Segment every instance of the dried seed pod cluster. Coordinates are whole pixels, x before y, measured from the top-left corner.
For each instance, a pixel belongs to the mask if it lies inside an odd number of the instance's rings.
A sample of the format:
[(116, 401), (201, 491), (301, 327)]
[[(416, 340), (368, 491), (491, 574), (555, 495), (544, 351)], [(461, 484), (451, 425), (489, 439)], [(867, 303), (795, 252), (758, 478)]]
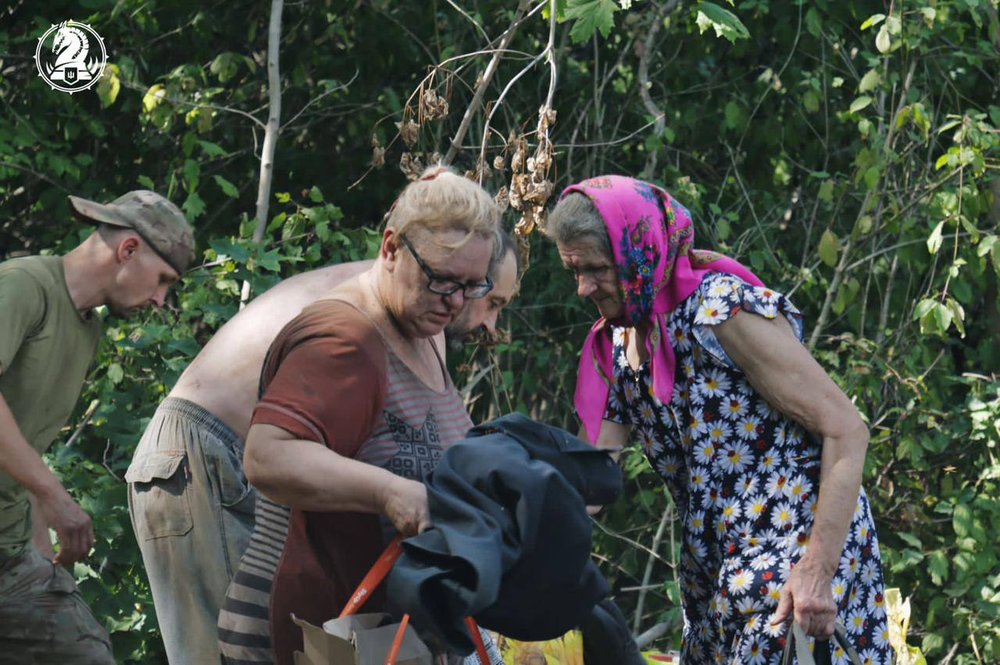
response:
[(508, 195), (510, 206), (521, 213), (521, 218), (514, 229), (518, 236), (528, 237), (536, 228), (544, 225), (546, 213), (545, 207), (554, 190), (554, 185), (548, 177), (554, 161), (554, 147), (549, 138), (549, 130), (556, 120), (556, 111), (543, 105), (539, 111), (538, 125), (535, 133), (536, 145), (533, 153), (528, 157), (529, 145), (525, 136), (511, 136), (508, 142), (508, 150), (513, 146), (513, 153), (510, 161), (512, 172)]

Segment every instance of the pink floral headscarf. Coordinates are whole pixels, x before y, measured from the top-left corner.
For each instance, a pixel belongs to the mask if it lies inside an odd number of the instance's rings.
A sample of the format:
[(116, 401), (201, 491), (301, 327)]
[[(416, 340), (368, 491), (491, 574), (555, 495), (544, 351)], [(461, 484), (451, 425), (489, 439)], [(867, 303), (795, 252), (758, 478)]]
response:
[(607, 227), (626, 311), (620, 320), (608, 321), (602, 317), (591, 327), (581, 354), (575, 397), (575, 407), (591, 442), (596, 442), (607, 406), (613, 374), (613, 346), (611, 324), (633, 327), (647, 320), (651, 325), (646, 344), (651, 360), (651, 377), (655, 396), (664, 404), (670, 401), (673, 389), (676, 360), (672, 345), (665, 334), (667, 318), (674, 309), (694, 292), (708, 272), (722, 272), (734, 275), (755, 286), (764, 285), (751, 271), (733, 259), (711, 252), (693, 250), (693, 226), (689, 212), (664, 190), (649, 183), (623, 176), (611, 175), (592, 178), (566, 188), (560, 198), (574, 192), (584, 194), (594, 203)]

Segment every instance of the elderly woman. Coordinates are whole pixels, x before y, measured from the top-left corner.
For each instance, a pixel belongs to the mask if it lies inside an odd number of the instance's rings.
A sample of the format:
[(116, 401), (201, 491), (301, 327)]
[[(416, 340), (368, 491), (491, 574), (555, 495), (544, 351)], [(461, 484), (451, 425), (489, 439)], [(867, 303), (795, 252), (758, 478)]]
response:
[[(372, 268), (307, 308), (282, 331), (271, 346), (261, 377), (263, 391), (248, 434), (245, 455), (246, 476), (267, 497), (292, 509), (289, 530), (270, 598), (270, 630), (275, 663), (292, 663), (293, 651), (302, 648), (301, 632), (290, 620), (290, 613), (318, 625), (339, 613), (394, 531), (409, 537), (428, 525), (426, 490), (421, 480), (435, 466), (443, 450), (462, 437), (472, 425), (443, 362), (443, 329), (459, 314), (467, 300), (486, 297), (493, 285), (487, 275), (492, 254), (498, 249), (499, 209), (479, 185), (437, 166), (403, 190), (389, 214), (379, 254)], [(378, 596), (366, 609), (379, 610)]]
[[(601, 316), (588, 335), (581, 356), (575, 403), (585, 436), (601, 447), (619, 447), (631, 437), (639, 440), (650, 463), (669, 488), (684, 524), (681, 569), (685, 663), (780, 663), (787, 623), (793, 617), (810, 637), (831, 637), (836, 620), (842, 622), (866, 663), (891, 663), (879, 552), (868, 500), (859, 486), (869, 434), (856, 409), (802, 345), (802, 316), (784, 296), (770, 289), (740, 263), (714, 253), (693, 250), (693, 230), (689, 212), (662, 189), (628, 177), (604, 175), (567, 188), (549, 218), (546, 233), (556, 244), (563, 263), (576, 274), (579, 295), (593, 300)], [(836, 662), (845, 655), (831, 645)]]

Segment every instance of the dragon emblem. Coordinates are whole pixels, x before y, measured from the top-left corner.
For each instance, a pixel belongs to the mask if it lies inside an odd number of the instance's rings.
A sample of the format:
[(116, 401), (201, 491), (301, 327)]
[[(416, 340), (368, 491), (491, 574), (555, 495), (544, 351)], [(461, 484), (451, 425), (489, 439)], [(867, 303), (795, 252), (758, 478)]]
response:
[[(71, 93), (89, 88), (96, 83), (103, 71), (107, 57), (102, 38), (89, 25), (73, 21), (66, 21), (51, 27), (40, 39), (36, 51), (36, 63), (40, 74), (52, 88)], [(51, 42), (50, 48), (45, 46)]]

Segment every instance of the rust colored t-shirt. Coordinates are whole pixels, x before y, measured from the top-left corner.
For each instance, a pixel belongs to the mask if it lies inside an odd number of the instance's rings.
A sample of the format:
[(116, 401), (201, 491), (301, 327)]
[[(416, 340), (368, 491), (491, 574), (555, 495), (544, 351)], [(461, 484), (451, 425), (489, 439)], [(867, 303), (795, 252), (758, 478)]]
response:
[[(254, 413), (253, 423), (280, 427), (298, 438), (315, 441), (344, 456), (380, 466), (396, 474), (419, 481), (432, 470), (444, 449), (462, 438), (472, 424), (449, 378), (444, 391), (434, 391), (421, 381), (389, 350), (372, 321), (350, 304), (327, 299), (310, 306), (284, 328), (272, 344), (261, 376), (262, 398)], [(272, 644), (277, 665), (292, 664), (292, 651), (302, 648), (301, 630), (290, 621), (290, 613), (317, 625), (338, 615), (351, 594), (387, 544), (382, 523), (377, 515), (347, 512), (323, 513), (293, 509), (285, 548), (272, 586), (270, 614)], [(381, 594), (375, 593), (364, 611), (378, 611), (383, 605)]]

